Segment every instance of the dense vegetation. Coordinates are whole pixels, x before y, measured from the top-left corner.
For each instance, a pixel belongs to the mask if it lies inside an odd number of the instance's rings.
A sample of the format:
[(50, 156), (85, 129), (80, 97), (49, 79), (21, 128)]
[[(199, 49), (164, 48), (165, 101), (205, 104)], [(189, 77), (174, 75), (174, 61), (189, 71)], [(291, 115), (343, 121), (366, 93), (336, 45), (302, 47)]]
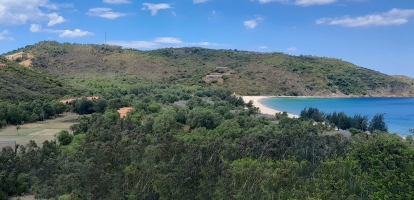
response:
[[(375, 130), (370, 136), (362, 131), (349, 138), (338, 135), (324, 135), (325, 132), (333, 128), (329, 123), (315, 123), (304, 116), (316, 116), (317, 110), (312, 108), (303, 111), (303, 118), (291, 119), (282, 114), (276, 115), (274, 119), (257, 118), (249, 117), (257, 111), (238, 98), (230, 95), (229, 91), (200, 89), (173, 85), (151, 85), (132, 88), (128, 90), (120, 89), (112, 89), (102, 93), (102, 100), (107, 104), (89, 103), (83, 99), (73, 103), (70, 109), (78, 109), (78, 112), (88, 111), (97, 105), (103, 105), (101, 111), (79, 117), (78, 123), (70, 127), (74, 135), (62, 131), (57, 137), (58, 141), (46, 141), (40, 146), (33, 142), (19, 147), (16, 153), (10, 148), (3, 149), (0, 154), (0, 199), (13, 195), (32, 193), (38, 198), (73, 199), (278, 199), (413, 199), (414, 153), (411, 139), (404, 140), (399, 136)], [(135, 108), (126, 118), (120, 119), (116, 108), (131, 105)], [(185, 107), (177, 106), (171, 103), (180, 99), (188, 99)]]
[(68, 86), (57, 79), (47, 75), (40, 73), (34, 71), (26, 68), (14, 62), (8, 60), (4, 57), (0, 55), (0, 63), (5, 64), (5, 67), (0, 66), (0, 100), (5, 101), (13, 102), (34, 100), (38, 99), (43, 100), (51, 100), (59, 98), (65, 95), (70, 95), (82, 93), (82, 91)]
[[(9, 124), (18, 124), (51, 118), (65, 110), (81, 114), (77, 123), (70, 127), (70, 131), (61, 131), (54, 140), (37, 144), (33, 141), (27, 144), (17, 146), (17, 150), (7, 147), (0, 150), (0, 200), (16, 195), (31, 194), (40, 199), (297, 199), (414, 199), (414, 139), (410, 136), (404, 139), (397, 135), (388, 133), (383, 114), (378, 114), (371, 119), (363, 115), (348, 116), (343, 113), (324, 113), (315, 108), (305, 108), (298, 119), (288, 118), (286, 113), (276, 114), (273, 118), (255, 117), (259, 110), (236, 96), (230, 95), (235, 91), (240, 94), (318, 95), (323, 94), (412, 95), (412, 79), (405, 77), (392, 77), (359, 67), (339, 60), (309, 56), (291, 56), (280, 53), (263, 54), (233, 50), (213, 50), (197, 48), (163, 49), (151, 51), (122, 50), (118, 47), (103, 45), (82, 45), (52, 42), (43, 42), (11, 52), (29, 51), (34, 54), (32, 69), (23, 68), (1, 56), (1, 63), (6, 63), (7, 67), (0, 67), (0, 127)], [(223, 84), (218, 81), (206, 82), (201, 78), (214, 70), (217, 65), (231, 68), (230, 75), (225, 76)], [(83, 97), (68, 105), (55, 101), (64, 96), (76, 97), (98, 95), (99, 99), (90, 101)], [(348, 137), (326, 134), (336, 128), (349, 129), (353, 136)], [(126, 117), (121, 119), (117, 109), (129, 106), (134, 108)], [(178, 106), (174, 102), (184, 100)]]
[(8, 124), (20, 125), (21, 124), (39, 121), (42, 121), (46, 119), (51, 118), (63, 113), (67, 108), (63, 103), (56, 101), (50, 101), (52, 102), (37, 100), (30, 102), (20, 102), (19, 104), (15, 104), (6, 102), (0, 102), (0, 128)]
[[(23, 51), (32, 53), (35, 57), (32, 61), (32, 69), (65, 78), (80, 78), (85, 81), (98, 77), (105, 78), (123, 77), (131, 81), (139, 81), (157, 83), (175, 83), (215, 88), (225, 88), (242, 95), (325, 95), (332, 96), (353, 95), (400, 96), (414, 96), (413, 88), (414, 80), (407, 77), (393, 77), (371, 70), (359, 67), (347, 62), (338, 59), (310, 56), (292, 56), (281, 53), (261, 53), (232, 50), (217, 50), (198, 48), (171, 48), (148, 51), (142, 51), (129, 49), (124, 50), (117, 46), (99, 45), (86, 45), (52, 42), (42, 42), (14, 51), (16, 52)], [(224, 76), (223, 81), (206, 81), (202, 78), (210, 73), (215, 71), (216, 67), (227, 67), (231, 70)]]

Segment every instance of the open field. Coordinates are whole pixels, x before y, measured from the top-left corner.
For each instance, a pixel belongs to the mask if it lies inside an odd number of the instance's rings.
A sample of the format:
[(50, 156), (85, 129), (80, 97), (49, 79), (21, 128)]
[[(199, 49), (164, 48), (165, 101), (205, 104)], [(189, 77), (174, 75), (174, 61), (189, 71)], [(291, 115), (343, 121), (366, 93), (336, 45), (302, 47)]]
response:
[(14, 197), (10, 197), (9, 200), (19, 200), (17, 199), (24, 200), (35, 200), (34, 196), (32, 195), (28, 195), (26, 196)]
[(16, 130), (16, 126), (8, 126), (4, 128), (0, 129), (0, 140), (15, 140), (17, 144), (23, 145), (27, 144), (30, 140), (34, 140), (38, 145), (41, 145), (43, 141), (48, 140), (55, 140), (55, 134), (60, 132), (62, 130), (69, 130), (71, 125), (77, 122), (78, 115), (73, 113), (65, 113), (53, 119), (28, 124), (20, 125), (21, 129), (19, 131), (19, 136)]

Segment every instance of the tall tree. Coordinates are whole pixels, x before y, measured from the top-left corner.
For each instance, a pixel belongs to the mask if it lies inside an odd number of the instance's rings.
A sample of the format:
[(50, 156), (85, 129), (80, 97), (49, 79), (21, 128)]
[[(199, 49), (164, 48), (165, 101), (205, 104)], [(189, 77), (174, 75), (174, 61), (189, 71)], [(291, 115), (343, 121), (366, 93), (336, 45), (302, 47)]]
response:
[(382, 114), (376, 114), (371, 121), (368, 128), (369, 131), (372, 132), (375, 130), (377, 130), (387, 132), (388, 130), (388, 128), (385, 122), (384, 121), (384, 113), (380, 113)]

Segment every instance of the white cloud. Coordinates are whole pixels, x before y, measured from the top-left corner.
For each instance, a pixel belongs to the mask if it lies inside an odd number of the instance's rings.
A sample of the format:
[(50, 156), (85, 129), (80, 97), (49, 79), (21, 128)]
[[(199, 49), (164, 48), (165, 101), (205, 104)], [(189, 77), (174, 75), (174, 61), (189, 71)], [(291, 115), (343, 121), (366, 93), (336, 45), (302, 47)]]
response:
[(38, 24), (31, 24), (31, 26), (29, 30), (31, 31), (29, 32), (38, 32), (42, 31), (42, 26)]
[(33, 22), (45, 21), (49, 20), (50, 26), (63, 22), (64, 18), (60, 16), (55, 13), (50, 13), (42, 11), (46, 8), (50, 10), (57, 10), (63, 7), (71, 7), (73, 4), (58, 4), (50, 3), (49, 0), (0, 0), (0, 24), (5, 25), (18, 25), (25, 24), (30, 21)]
[(334, 3), (338, 0), (296, 0), (295, 4), (298, 5), (304, 6), (317, 5), (321, 5)]
[(291, 47), (286, 49), (289, 51), (296, 51), (298, 49), (295, 47)]
[(62, 33), (65, 31), (63, 30), (46, 29), (43, 29), (41, 25), (39, 24), (31, 24), (29, 31), (30, 29), (30, 31), (35, 33), (36, 32), (40, 32), (55, 33)]
[(59, 33), (59, 37), (63, 38), (67, 37), (70, 38), (87, 36), (94, 35), (92, 32), (84, 31), (83, 31), (79, 29), (75, 29), (74, 31), (68, 30), (62, 30), (46, 29), (42, 29), (42, 26), (39, 24), (31, 24), (30, 31), (35, 33), (38, 32), (55, 33)]
[(207, 42), (183, 42), (181, 39), (173, 37), (158, 37), (151, 41), (144, 41), (146, 40), (140, 41), (111, 41), (107, 42), (108, 44), (113, 45), (121, 46), (124, 48), (149, 49), (153, 49), (169, 47), (174, 47), (178, 48), (178, 47), (199, 46), (223, 46), (223, 44)]
[(132, 3), (131, 1), (127, 0), (103, 0), (104, 3), (111, 4), (128, 4)]
[(208, 1), (209, 0), (193, 0), (194, 5), (195, 4), (200, 3), (204, 3)]
[(157, 43), (163, 43), (178, 44), (183, 42), (178, 38), (170, 37), (169, 37), (159, 37), (155, 39), (154, 42)]
[(93, 35), (93, 33), (92, 32), (84, 31), (83, 31), (79, 29), (75, 29), (74, 31), (68, 30), (64, 30), (60, 35), (59, 33), (59, 37), (63, 38), (67, 37), (69, 38), (80, 37)]
[(414, 16), (414, 9), (397, 9), (395, 8), (390, 11), (378, 14), (373, 14), (360, 17), (354, 17), (354, 18), (347, 16), (340, 18), (334, 18), (336, 19), (328, 18), (324, 18), (316, 20), (316, 24), (340, 25), (346, 27), (360, 27), (381, 26), (400, 25), (408, 22), (409, 18)]
[(267, 49), (269, 47), (265, 46), (261, 46), (258, 48), (263, 49)]
[(153, 16), (157, 14), (158, 10), (167, 9), (173, 8), (168, 4), (164, 3), (158, 4), (147, 3), (143, 3), (143, 6), (147, 6), (141, 9), (144, 10), (151, 10), (151, 15)]
[(41, 6), (44, 7), (48, 9), (55, 10), (59, 10), (61, 8), (72, 8), (73, 6), (73, 4), (63, 4), (47, 3), (49, 4), (45, 4)]
[(7, 30), (3, 30), (5, 31), (0, 32), (0, 40), (15, 40), (11, 37), (5, 37), (7, 36), (4, 36), (9, 34), (9, 31)]
[(48, 16), (50, 20), (48, 24), (48, 26), (54, 26), (54, 25), (62, 23), (66, 21), (62, 16), (60, 16), (56, 13), (52, 13), (47, 15)]
[(154, 42), (144, 41), (110, 41), (106, 44), (113, 45), (121, 46), (124, 48), (128, 48), (145, 49), (152, 49), (157, 48), (159, 44)]
[(243, 24), (244, 22), (244, 26), (247, 26), (245, 27), (249, 29), (253, 29), (258, 25), (258, 21), (260, 21), (264, 19), (260, 17), (257, 18), (252, 20), (244, 21)]
[(215, 43), (205, 42), (201, 42), (197, 43), (192, 43), (192, 45), (201, 46), (221, 46), (222, 44)]
[(94, 16), (102, 17), (104, 18), (111, 19), (115, 19), (119, 17), (126, 16), (126, 14), (124, 13), (114, 12), (113, 13), (111, 8), (91, 8), (87, 13), (87, 15)]

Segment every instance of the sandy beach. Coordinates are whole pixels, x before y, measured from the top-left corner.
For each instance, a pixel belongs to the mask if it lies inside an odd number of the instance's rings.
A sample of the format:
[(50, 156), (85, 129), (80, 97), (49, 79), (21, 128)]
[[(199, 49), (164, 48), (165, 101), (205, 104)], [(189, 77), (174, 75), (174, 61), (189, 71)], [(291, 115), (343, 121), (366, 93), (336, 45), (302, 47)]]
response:
[[(264, 114), (275, 115), (275, 113), (282, 113), (282, 111), (277, 110), (267, 107), (260, 102), (261, 99), (268, 98), (272, 98), (272, 96), (242, 96), (243, 100), (247, 103), (247, 102), (252, 101), (254, 106), (259, 108), (261, 113)], [(288, 117), (293, 118), (297, 118), (300, 116), (288, 113)]]

